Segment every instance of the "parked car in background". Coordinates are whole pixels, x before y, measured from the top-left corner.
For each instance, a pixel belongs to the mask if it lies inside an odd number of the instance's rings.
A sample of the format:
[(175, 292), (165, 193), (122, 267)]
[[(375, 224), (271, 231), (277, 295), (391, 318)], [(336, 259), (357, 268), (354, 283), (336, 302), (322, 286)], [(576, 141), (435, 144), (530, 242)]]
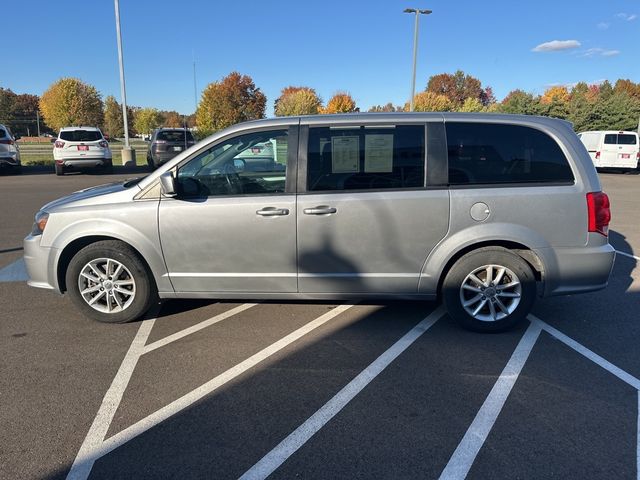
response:
[(319, 299), (380, 298), (442, 300), (452, 318), (468, 329), (499, 332), (525, 319), (538, 295), (545, 297), (595, 291), (606, 287), (616, 254), (608, 242), (609, 204), (591, 160), (568, 122), (542, 117), (490, 114), (377, 113), (286, 117), (246, 122), (216, 133), (143, 178), (84, 190), (45, 205), (36, 215), (32, 233), (24, 240), (24, 257), (32, 286), (66, 292), (85, 315), (103, 322), (125, 322), (140, 317), (159, 298), (272, 299)]
[(638, 168), (640, 163), (640, 146), (637, 132), (627, 131), (590, 131), (578, 133), (578, 136), (587, 149), (596, 168), (614, 168), (619, 169), (634, 170)]
[(16, 141), (21, 137), (12, 135), (10, 128), (0, 123), (0, 167), (9, 167), (16, 173), (20, 173), (21, 169), (21, 164), (19, 147)]
[(106, 172), (112, 172), (112, 153), (107, 142), (99, 128), (86, 126), (81, 126), (77, 127), (65, 127), (61, 129), (54, 143), (53, 154), (55, 162), (55, 171), (56, 175), (63, 175), (66, 171), (87, 168), (100, 168)]
[(147, 153), (147, 162), (150, 167), (155, 169), (170, 160), (178, 154), (196, 143), (190, 131), (183, 128), (159, 128), (154, 131), (150, 139), (150, 143)]

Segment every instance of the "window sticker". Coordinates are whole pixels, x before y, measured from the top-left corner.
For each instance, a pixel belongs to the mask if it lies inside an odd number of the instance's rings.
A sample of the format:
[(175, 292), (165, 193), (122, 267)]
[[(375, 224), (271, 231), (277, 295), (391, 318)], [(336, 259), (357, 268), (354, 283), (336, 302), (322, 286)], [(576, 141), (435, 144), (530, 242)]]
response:
[(359, 172), (359, 136), (337, 136), (331, 138), (332, 142), (332, 173), (344, 173)]
[(393, 134), (367, 134), (365, 138), (365, 172), (393, 172)]

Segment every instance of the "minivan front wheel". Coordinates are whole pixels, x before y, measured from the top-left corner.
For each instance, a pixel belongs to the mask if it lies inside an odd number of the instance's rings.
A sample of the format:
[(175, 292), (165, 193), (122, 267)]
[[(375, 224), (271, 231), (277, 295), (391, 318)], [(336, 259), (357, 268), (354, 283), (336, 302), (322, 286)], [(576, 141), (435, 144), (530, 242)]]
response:
[(85, 315), (95, 320), (110, 323), (123, 323), (141, 317), (157, 298), (154, 284), (146, 266), (133, 249), (123, 242), (108, 240), (91, 244), (79, 251), (72, 259), (66, 272), (66, 285), (73, 302)]
[(444, 303), (450, 315), (463, 327), (471, 330), (485, 332), (495, 332), (507, 329), (523, 320), (530, 311), (535, 300), (536, 292), (535, 277), (529, 264), (518, 255), (505, 249), (495, 247), (470, 252), (459, 259), (448, 272), (443, 284), (442, 294)]

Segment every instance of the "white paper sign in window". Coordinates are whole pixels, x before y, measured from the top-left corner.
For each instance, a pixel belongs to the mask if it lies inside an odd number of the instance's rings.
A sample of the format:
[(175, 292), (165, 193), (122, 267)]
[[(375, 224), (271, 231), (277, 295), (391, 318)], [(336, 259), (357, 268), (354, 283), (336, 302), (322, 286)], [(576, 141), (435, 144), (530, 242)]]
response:
[(338, 137), (332, 137), (332, 173), (344, 173), (359, 172), (359, 136), (340, 136)]
[(393, 134), (367, 134), (365, 138), (365, 172), (393, 172)]

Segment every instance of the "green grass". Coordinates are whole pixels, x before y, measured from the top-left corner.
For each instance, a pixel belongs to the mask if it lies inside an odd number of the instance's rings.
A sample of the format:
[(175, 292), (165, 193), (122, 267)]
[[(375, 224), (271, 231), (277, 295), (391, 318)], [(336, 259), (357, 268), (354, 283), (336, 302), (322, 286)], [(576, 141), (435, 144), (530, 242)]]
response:
[[(52, 150), (54, 146), (47, 144), (29, 142), (19, 144), (22, 165), (53, 165), (54, 163)], [(131, 147), (135, 150), (136, 156), (136, 165), (143, 166), (147, 164), (146, 161), (147, 143), (143, 142), (131, 142)], [(110, 145), (114, 165), (122, 165), (122, 158), (121, 153), (124, 143), (118, 142), (112, 142)]]

